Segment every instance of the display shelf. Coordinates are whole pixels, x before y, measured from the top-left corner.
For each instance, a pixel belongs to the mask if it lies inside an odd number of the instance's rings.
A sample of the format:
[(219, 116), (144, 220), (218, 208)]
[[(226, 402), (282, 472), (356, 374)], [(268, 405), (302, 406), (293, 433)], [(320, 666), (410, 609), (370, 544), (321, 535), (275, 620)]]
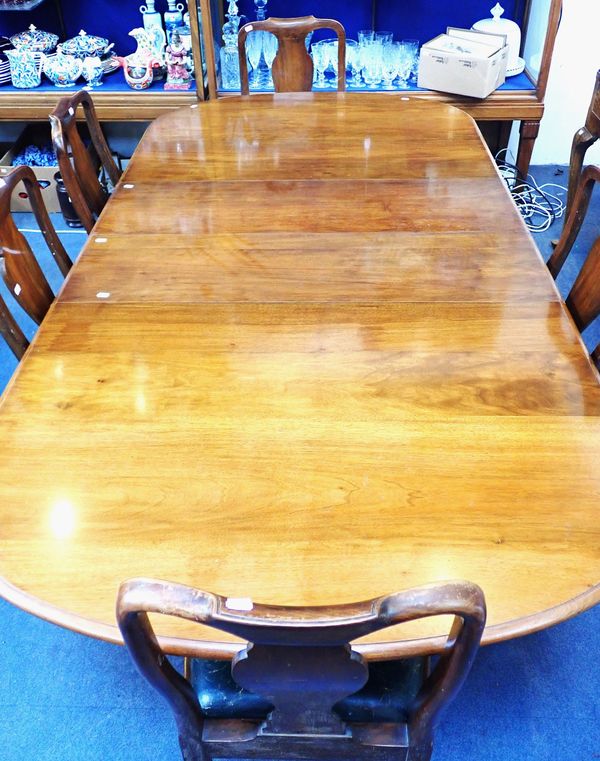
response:
[[(562, 0), (502, 0), (506, 17), (516, 21), (522, 29), (521, 54), (527, 65), (523, 74), (508, 78), (504, 85), (483, 100), (416, 88), (372, 91), (384, 92), (450, 103), (459, 107), (480, 121), (521, 121), (519, 152), (517, 162), (522, 173), (526, 174), (544, 110), (544, 98), (553, 49), (562, 9)], [(361, 0), (350, 4), (342, 0), (319, 0), (310, 4), (305, 0), (268, 0), (267, 15), (292, 17), (310, 14), (323, 18), (335, 18), (343, 23), (349, 39), (356, 39), (358, 30), (369, 28), (393, 31), (395, 39), (414, 38), (423, 43), (444, 31), (449, 26), (468, 28), (476, 21), (488, 17), (495, 0), (464, 0), (460, 3), (450, 4), (441, 0), (423, 0), (417, 3), (395, 3), (388, 0)], [(220, 87), (218, 65), (225, 0), (198, 0), (202, 8), (209, 97), (229, 96), (235, 94)], [(254, 0), (238, 0), (239, 12), (252, 21), (255, 17)]]
[[(195, 88), (188, 91), (164, 91), (161, 83), (155, 83), (145, 91), (134, 91), (122, 81), (117, 83), (103, 86), (92, 91), (94, 102), (100, 121), (148, 121), (176, 108), (196, 103), (198, 99)], [(44, 84), (37, 88), (29, 90), (20, 90), (11, 86), (3, 86), (0, 90), (0, 119), (4, 121), (47, 121), (49, 113), (54, 109), (61, 97), (81, 89), (83, 82), (71, 88), (57, 88), (49, 84)]]
[[(524, 72), (520, 74), (509, 78), (498, 88), (498, 92), (524, 92), (535, 93), (536, 86)], [(410, 84), (406, 87), (394, 87), (390, 89), (370, 88), (363, 85), (355, 86), (351, 81), (347, 81), (347, 91), (352, 92), (381, 92), (405, 94), (421, 94), (431, 92), (428, 90)], [(313, 86), (313, 91), (318, 92), (333, 92), (336, 88), (336, 81), (332, 77), (330, 86), (324, 87)], [(251, 94), (266, 93), (273, 92), (273, 88), (257, 88), (250, 86)], [(225, 89), (221, 87), (219, 90), (219, 95), (232, 95), (239, 94), (239, 90)]]
[[(93, 3), (83, 3), (78, 0), (55, 0), (55, 2), (42, 4), (33, 11), (0, 13), (0, 34), (7, 36), (24, 30), (32, 23), (41, 28), (61, 35), (61, 39), (74, 36), (83, 28), (89, 33), (106, 37), (114, 46), (114, 53), (125, 56), (136, 50), (136, 42), (129, 34), (130, 29), (144, 25), (139, 8), (142, 1), (124, 5), (120, 0), (97, 0)], [(189, 5), (192, 42), (197, 79), (188, 91), (164, 91), (163, 82), (154, 83), (147, 90), (135, 91), (125, 82), (122, 70), (106, 75), (102, 86), (92, 92), (100, 120), (109, 121), (146, 121), (179, 107), (194, 103), (205, 97), (207, 82), (204, 72), (206, 68), (201, 49), (198, 8), (194, 0), (190, 0)], [(46, 120), (62, 95), (82, 88), (86, 84), (82, 78), (71, 88), (57, 88), (44, 78), (42, 84), (36, 88), (25, 90), (6, 85), (0, 87), (0, 121), (23, 120), (27, 121)], [(158, 9), (162, 12), (167, 9), (166, 0), (157, 0)], [(65, 27), (61, 34), (62, 23)]]

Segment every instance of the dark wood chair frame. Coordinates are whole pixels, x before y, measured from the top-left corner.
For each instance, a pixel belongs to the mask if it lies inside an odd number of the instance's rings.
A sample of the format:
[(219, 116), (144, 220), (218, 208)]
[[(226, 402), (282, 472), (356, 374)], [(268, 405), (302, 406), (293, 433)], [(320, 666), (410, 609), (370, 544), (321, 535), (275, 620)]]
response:
[[(313, 608), (275, 607), (232, 600), (177, 584), (151, 579), (135, 579), (122, 583), (117, 598), (117, 620), (124, 640), (140, 672), (170, 704), (176, 719), (183, 761), (204, 761), (215, 758), (263, 759), (351, 759), (423, 761), (430, 759), (434, 729), (442, 712), (463, 685), (476, 654), (486, 621), (485, 599), (480, 588), (467, 582), (451, 582), (417, 588), (359, 603)], [(368, 680), (369, 664), (348, 643), (369, 633), (411, 620), (447, 614), (456, 616), (445, 648), (410, 709), (408, 723), (344, 723), (332, 708), (337, 702), (361, 689)], [(268, 701), (274, 708), (264, 721), (205, 718), (192, 685), (170, 664), (160, 646), (148, 617), (150, 613), (176, 616), (234, 634), (249, 643), (232, 659), (231, 674), (237, 684)]]
[[(102, 166), (114, 187), (122, 175), (114, 160), (102, 131), (91, 96), (88, 92), (82, 90), (69, 97), (62, 98), (50, 116), (53, 144), (63, 181), (77, 215), (87, 232), (91, 232), (97, 218), (108, 200), (108, 194), (98, 178), (98, 161)], [(77, 125), (77, 112), (81, 105), (90, 136), (95, 156), (91, 154), (81, 138)]]
[[(579, 331), (584, 331), (600, 313), (600, 237), (598, 237), (592, 246), (565, 302)], [(590, 165), (584, 169), (576, 188), (570, 212), (557, 245), (547, 263), (548, 269), (555, 280), (560, 272), (575, 242), (585, 218), (595, 184), (600, 181), (600, 166)], [(590, 355), (596, 366), (600, 370), (600, 342)]]
[(241, 87), (241, 95), (250, 95), (246, 46), (246, 39), (248, 34), (254, 31), (263, 31), (272, 33), (278, 38), (279, 47), (272, 66), (272, 73), (275, 92), (307, 92), (312, 90), (314, 68), (312, 59), (306, 49), (305, 39), (310, 32), (320, 29), (332, 29), (338, 37), (338, 91), (346, 91), (346, 36), (344, 28), (340, 22), (332, 19), (318, 19), (313, 16), (292, 18), (269, 18), (265, 20), (248, 23), (241, 27), (238, 33), (238, 47)]
[[(36, 220), (47, 245), (62, 274), (66, 276), (73, 264), (57, 235), (42, 198), (37, 179), (31, 168), (24, 166), (19, 166), (0, 179), (0, 253), (2, 278), (18, 303), (37, 324), (41, 323), (54, 299), (54, 295), (27, 241), (17, 228), (10, 211), (12, 193), (18, 184), (23, 182), (29, 197)], [(0, 296), (0, 332), (17, 358), (21, 358), (30, 344), (3, 299)]]
[(583, 162), (587, 151), (600, 137), (600, 69), (596, 75), (595, 85), (587, 115), (585, 125), (576, 132), (573, 139), (570, 157), (568, 190), (565, 216), (567, 221), (574, 201), (578, 183), (581, 177)]

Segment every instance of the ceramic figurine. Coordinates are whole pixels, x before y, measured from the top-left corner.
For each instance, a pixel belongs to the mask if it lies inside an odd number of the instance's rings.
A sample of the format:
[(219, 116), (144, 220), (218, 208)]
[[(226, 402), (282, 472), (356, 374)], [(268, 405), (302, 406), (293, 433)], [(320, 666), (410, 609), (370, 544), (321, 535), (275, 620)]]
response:
[(85, 89), (90, 89), (98, 87), (102, 85), (102, 80), (104, 73), (104, 68), (101, 59), (97, 56), (89, 56), (84, 59), (82, 67), (82, 72), (84, 79), (89, 83)]
[(72, 55), (65, 55), (62, 50), (62, 46), (58, 45), (58, 55), (45, 59), (43, 69), (44, 73), (55, 86), (60, 88), (73, 86), (82, 73), (83, 69), (83, 62), (79, 59)]
[(147, 5), (142, 5), (139, 9), (143, 17), (143, 28), (150, 29), (154, 27), (162, 28), (162, 20), (161, 15), (155, 8), (155, 0), (148, 0)]
[(35, 88), (41, 84), (41, 75), (43, 66), (46, 58), (45, 54), (31, 51), (25, 48), (19, 48), (12, 50), (5, 50), (4, 53), (7, 57), (10, 64), (11, 78), (13, 86), (17, 88), (26, 89)]
[(170, 41), (173, 31), (179, 28), (183, 25), (183, 17), (182, 13), (184, 9), (184, 5), (181, 3), (176, 4), (176, 0), (168, 0), (168, 9), (164, 14), (164, 23), (168, 40)]
[(171, 41), (166, 50), (167, 80), (164, 86), (164, 90), (188, 90), (191, 86), (191, 75), (189, 70), (187, 61), (188, 57), (188, 51), (184, 45), (177, 30), (173, 30)]

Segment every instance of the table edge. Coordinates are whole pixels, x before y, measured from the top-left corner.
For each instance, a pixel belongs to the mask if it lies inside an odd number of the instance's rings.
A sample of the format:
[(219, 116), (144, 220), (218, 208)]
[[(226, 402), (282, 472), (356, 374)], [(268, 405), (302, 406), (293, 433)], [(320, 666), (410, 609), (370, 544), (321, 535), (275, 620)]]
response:
[[(0, 576), (0, 597), (27, 613), (71, 631), (113, 644), (124, 645), (118, 626), (78, 615), (46, 602), (18, 588)], [(500, 643), (543, 630), (567, 620), (593, 607), (600, 602), (600, 581), (583, 593), (554, 607), (510, 621), (486, 627), (481, 640), (482, 646)], [(356, 644), (352, 647), (370, 661), (387, 660), (442, 653), (446, 644), (446, 636), (438, 636), (377, 643)], [(158, 641), (165, 652), (171, 655), (224, 660), (231, 659), (243, 646), (236, 643), (158, 636)]]

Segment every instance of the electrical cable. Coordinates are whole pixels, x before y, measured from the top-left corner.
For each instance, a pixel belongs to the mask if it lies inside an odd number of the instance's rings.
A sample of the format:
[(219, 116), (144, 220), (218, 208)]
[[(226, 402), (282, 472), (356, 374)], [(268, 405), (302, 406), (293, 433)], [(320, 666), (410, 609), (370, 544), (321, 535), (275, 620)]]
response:
[[(532, 175), (528, 174), (526, 179), (522, 179), (517, 166), (501, 156), (505, 153), (508, 157), (508, 149), (499, 150), (495, 157), (496, 164), (530, 232), (546, 232), (554, 221), (561, 218), (565, 213), (567, 189), (563, 186), (556, 183), (545, 183), (540, 186)], [(559, 193), (551, 193), (548, 188), (558, 188)]]

